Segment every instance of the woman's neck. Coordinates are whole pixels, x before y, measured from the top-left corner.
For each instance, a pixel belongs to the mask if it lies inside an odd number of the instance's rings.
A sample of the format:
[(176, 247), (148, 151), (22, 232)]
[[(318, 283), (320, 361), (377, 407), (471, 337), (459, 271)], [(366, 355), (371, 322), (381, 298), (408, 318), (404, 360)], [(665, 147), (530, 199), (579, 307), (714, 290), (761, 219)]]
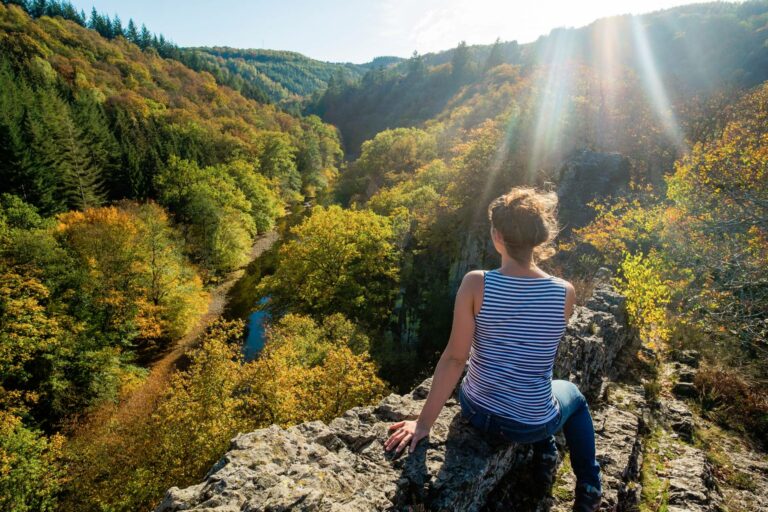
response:
[(544, 272), (534, 264), (532, 257), (522, 263), (506, 254), (501, 254), (501, 265), (499, 270), (504, 274), (515, 275), (529, 275), (533, 277), (541, 276)]

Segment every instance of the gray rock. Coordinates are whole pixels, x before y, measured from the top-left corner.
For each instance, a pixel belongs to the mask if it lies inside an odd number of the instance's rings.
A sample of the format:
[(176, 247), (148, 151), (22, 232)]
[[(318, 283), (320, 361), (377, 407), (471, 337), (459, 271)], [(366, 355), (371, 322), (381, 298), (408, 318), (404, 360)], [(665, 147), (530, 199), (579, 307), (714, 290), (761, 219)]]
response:
[(687, 382), (678, 382), (672, 387), (672, 391), (677, 397), (684, 398), (692, 398), (697, 397), (698, 393), (697, 389), (693, 383)]
[(684, 350), (680, 351), (675, 351), (671, 354), (673, 359), (685, 365), (687, 365), (693, 368), (698, 368), (700, 360), (700, 355), (698, 351), (694, 350)]
[(719, 510), (717, 504), (719, 500), (710, 468), (702, 451), (686, 445), (677, 445), (673, 448), (676, 452), (676, 456), (669, 461), (668, 472), (669, 479), (668, 498), (669, 510), (696, 512), (707, 512)]
[(672, 399), (668, 399), (663, 402), (661, 406), (661, 414), (665, 424), (673, 431), (677, 433), (683, 440), (690, 443), (693, 439), (695, 431), (695, 426), (692, 413), (684, 403), (678, 400)]
[(679, 382), (689, 383), (693, 383), (695, 379), (696, 375), (696, 371), (688, 367), (680, 369), (677, 373), (677, 378)]
[(572, 229), (582, 227), (589, 223), (594, 217), (594, 211), (586, 206), (589, 202), (597, 198), (614, 197), (625, 194), (629, 190), (630, 174), (630, 161), (626, 157), (618, 153), (600, 153), (587, 150), (582, 150), (564, 162), (559, 173), (560, 177), (558, 190), (559, 204), (558, 212), (564, 233), (569, 233)]
[[(432, 379), (427, 379), (407, 395), (389, 395), (376, 405), (350, 409), (327, 425), (319, 421), (310, 421), (285, 429), (274, 425), (235, 437), (228, 451), (199, 484), (185, 489), (170, 488), (157, 512), (185, 510), (250, 511), (312, 510), (323, 511), (410, 510), (414, 507), (430, 510), (480, 510), (505, 476), (527, 460), (529, 447), (485, 439), (462, 415), (455, 391), (444, 406), (428, 437), (410, 454), (393, 455), (382, 448), (392, 422), (417, 417), (429, 392)], [(596, 286), (591, 308), (577, 307), (569, 325), (556, 361), (557, 375), (577, 382), (588, 396), (598, 393), (605, 376), (617, 370), (617, 357), (623, 348), (636, 345), (636, 333), (626, 327), (621, 307), (623, 299), (604, 283)], [(622, 472), (632, 464), (625, 458), (632, 457), (638, 421), (636, 416), (622, 411), (608, 412), (603, 430), (612, 433), (604, 442), (613, 446), (607, 457), (620, 461), (614, 464)]]

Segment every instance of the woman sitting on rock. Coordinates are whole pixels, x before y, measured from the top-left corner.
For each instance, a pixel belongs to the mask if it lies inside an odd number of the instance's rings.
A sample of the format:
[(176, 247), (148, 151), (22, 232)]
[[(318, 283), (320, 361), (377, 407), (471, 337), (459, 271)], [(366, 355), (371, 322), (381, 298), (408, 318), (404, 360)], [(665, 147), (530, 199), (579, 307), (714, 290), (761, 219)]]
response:
[(558, 346), (575, 305), (575, 291), (572, 284), (558, 277), (546, 274), (533, 261), (550, 257), (554, 252), (552, 241), (558, 230), (556, 216), (557, 197), (554, 192), (543, 193), (529, 187), (517, 187), (492, 202), (489, 207), (492, 243), (501, 256), (501, 268), (489, 271), (471, 271), (464, 276), (456, 296), (452, 330), (449, 341), (436, 367), (429, 395), (417, 420), (399, 422), (388, 427), (396, 430), (385, 443), (385, 449), (400, 452), (407, 445), (411, 453), (419, 441), (427, 435), (467, 365), (467, 372), (459, 387), (459, 397), (463, 416), (483, 434), (511, 442), (533, 444), (536, 476), (547, 486), (551, 484), (558, 457), (553, 434), (563, 429), (570, 453), (571, 463), (577, 480), (574, 511), (593, 511), (598, 509), (601, 501), (600, 467), (595, 458), (595, 440), (592, 420), (585, 398), (573, 383), (551, 379)]

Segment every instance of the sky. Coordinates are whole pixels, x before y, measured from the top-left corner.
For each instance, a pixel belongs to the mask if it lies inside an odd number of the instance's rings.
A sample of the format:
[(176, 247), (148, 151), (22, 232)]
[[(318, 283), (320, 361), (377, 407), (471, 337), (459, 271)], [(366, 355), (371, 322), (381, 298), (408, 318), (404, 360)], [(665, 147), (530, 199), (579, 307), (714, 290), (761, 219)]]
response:
[(101, 13), (118, 14), (125, 25), (130, 17), (140, 26), (143, 22), (151, 32), (161, 34), (180, 46), (229, 46), (241, 48), (263, 48), (296, 51), (319, 60), (362, 63), (383, 55), (409, 57), (415, 50), (422, 54), (452, 48), (463, 39), (469, 44), (491, 44), (498, 36), (503, 41), (530, 42), (558, 27), (581, 27), (601, 17), (623, 14), (639, 14), (692, 2), (683, 0), (607, 0), (603, 1), (551, 0), (516, 1), (512, 0), (298, 0), (267, 1), (263, 0), (238, 1), (231, 0), (72, 0), (73, 4), (89, 13), (93, 6)]

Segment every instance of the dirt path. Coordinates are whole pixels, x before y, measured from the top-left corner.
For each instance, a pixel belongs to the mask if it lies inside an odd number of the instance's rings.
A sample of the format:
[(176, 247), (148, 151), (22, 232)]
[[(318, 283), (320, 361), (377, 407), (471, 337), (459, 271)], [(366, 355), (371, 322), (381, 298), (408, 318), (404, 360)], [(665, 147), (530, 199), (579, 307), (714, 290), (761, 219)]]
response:
[[(195, 346), (208, 325), (223, 314), (229, 290), (245, 273), (246, 265), (228, 274), (221, 283), (210, 292), (210, 298), (207, 312), (201, 316), (196, 326), (191, 329), (189, 333), (175, 342), (173, 348), (151, 365), (150, 372), (146, 379), (123, 401), (118, 405), (114, 415), (115, 419), (125, 419), (152, 408), (154, 402), (162, 393), (166, 389), (168, 381), (181, 358), (191, 347)], [(258, 257), (271, 247), (279, 237), (278, 232), (274, 230), (259, 237), (255, 242), (249, 255), (248, 264)]]

